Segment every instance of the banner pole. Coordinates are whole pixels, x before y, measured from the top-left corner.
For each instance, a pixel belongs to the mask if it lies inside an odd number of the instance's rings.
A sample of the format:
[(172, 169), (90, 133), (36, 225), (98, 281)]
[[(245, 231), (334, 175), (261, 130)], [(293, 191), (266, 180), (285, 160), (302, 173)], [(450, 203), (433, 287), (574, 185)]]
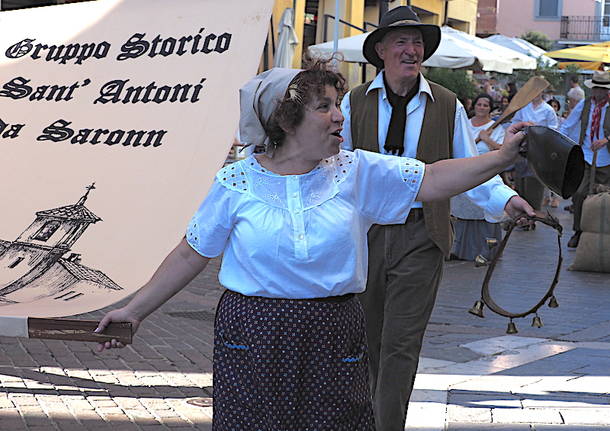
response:
[(340, 0), (336, 0), (335, 5), (335, 14), (334, 31), (334, 35), (333, 52), (335, 55), (338, 51), (339, 28), (340, 6)]

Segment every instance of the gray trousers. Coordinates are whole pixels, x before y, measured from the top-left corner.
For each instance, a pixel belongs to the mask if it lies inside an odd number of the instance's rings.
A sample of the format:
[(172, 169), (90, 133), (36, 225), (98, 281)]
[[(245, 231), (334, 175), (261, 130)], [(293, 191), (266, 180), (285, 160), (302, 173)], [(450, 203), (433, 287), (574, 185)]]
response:
[[(591, 169), (591, 165), (585, 162), (585, 170), (583, 179), (577, 191), (572, 198), (574, 214), (573, 224), (573, 228), (575, 232), (581, 231), (580, 222), (582, 214), (582, 209), (584, 201), (587, 196), (590, 182)], [(595, 183), (606, 185), (610, 185), (610, 165), (603, 167), (596, 167), (595, 176)]]
[(442, 274), (444, 255), (428, 236), (421, 209), (412, 210), (405, 225), (374, 225), (368, 232), (369, 250), (369, 267), (366, 291), (359, 296), (365, 311), (370, 359), (369, 365), (371, 390), (377, 431), (404, 431), (407, 407), (413, 387), (425, 330), (433, 308)]

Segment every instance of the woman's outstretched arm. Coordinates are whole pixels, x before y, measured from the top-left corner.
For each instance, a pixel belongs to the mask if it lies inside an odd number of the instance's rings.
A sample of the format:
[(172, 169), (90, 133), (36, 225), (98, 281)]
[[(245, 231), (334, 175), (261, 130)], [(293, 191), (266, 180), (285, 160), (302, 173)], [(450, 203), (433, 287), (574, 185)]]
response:
[(476, 157), (443, 160), (426, 165), (425, 174), (416, 200), (424, 202), (445, 199), (456, 195), (473, 188), (488, 180), (512, 164), (516, 158), (525, 135), (522, 129), (530, 123), (516, 123), (508, 128), (503, 144), (498, 151), (492, 151)]
[[(198, 274), (205, 268), (210, 259), (198, 254), (183, 238), (180, 242), (168, 255), (161, 264), (152, 277), (136, 294), (126, 306), (107, 313), (100, 322), (96, 332), (102, 332), (110, 322), (132, 322), (132, 329), (135, 334), (140, 322), (184, 287)], [(98, 344), (98, 351), (115, 347), (125, 347), (120, 343), (113, 341)]]

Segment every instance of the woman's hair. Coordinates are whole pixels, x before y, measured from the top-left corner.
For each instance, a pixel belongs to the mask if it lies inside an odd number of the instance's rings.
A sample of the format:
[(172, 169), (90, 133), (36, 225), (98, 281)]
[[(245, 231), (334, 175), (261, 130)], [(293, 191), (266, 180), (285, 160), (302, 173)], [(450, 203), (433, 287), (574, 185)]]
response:
[(559, 109), (556, 109), (557, 111), (561, 110), (561, 104), (559, 100), (553, 97), (547, 101), (547, 102), (554, 110), (555, 108), (554, 104), (558, 104), (557, 105)]
[(479, 94), (474, 100), (472, 106), (474, 111), (474, 108), (479, 100), (484, 98), (488, 100), (490, 107), (490, 114), (494, 109), (494, 102), (491, 96), (485, 93), (481, 94)]
[(286, 131), (298, 126), (303, 120), (306, 105), (324, 95), (326, 86), (330, 86), (336, 89), (340, 98), (347, 92), (346, 81), (342, 75), (329, 69), (329, 64), (332, 59), (322, 60), (312, 60), (306, 69), (296, 75), (290, 83), (283, 97), (278, 103), (265, 128), (271, 142), (276, 146), (280, 146), (285, 139)]

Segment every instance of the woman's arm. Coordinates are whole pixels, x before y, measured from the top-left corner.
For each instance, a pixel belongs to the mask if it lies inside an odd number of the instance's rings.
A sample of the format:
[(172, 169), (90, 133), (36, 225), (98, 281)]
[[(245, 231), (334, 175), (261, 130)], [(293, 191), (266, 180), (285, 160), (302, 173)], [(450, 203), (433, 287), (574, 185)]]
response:
[[(198, 254), (183, 238), (164, 260), (148, 282), (142, 287), (125, 307), (107, 313), (101, 321), (95, 332), (101, 332), (111, 322), (131, 322), (134, 334), (140, 322), (188, 284), (191, 280), (205, 268), (210, 259)], [(98, 347), (98, 351), (114, 347), (124, 347), (114, 340), (112, 342), (100, 343)]]
[[(489, 149), (490, 150), (499, 150), (502, 146), (496, 142), (492, 137), (493, 130), (485, 129), (480, 131), (479, 135), (479, 139), (485, 143)], [(502, 126), (497, 126), (500, 127)]]
[(529, 123), (518, 123), (512, 125), (508, 128), (504, 142), (498, 151), (493, 151), (476, 157), (442, 160), (426, 166), (425, 174), (416, 200), (424, 202), (445, 199), (471, 189), (488, 180), (512, 164), (517, 157), (520, 145), (526, 135), (521, 130)]

